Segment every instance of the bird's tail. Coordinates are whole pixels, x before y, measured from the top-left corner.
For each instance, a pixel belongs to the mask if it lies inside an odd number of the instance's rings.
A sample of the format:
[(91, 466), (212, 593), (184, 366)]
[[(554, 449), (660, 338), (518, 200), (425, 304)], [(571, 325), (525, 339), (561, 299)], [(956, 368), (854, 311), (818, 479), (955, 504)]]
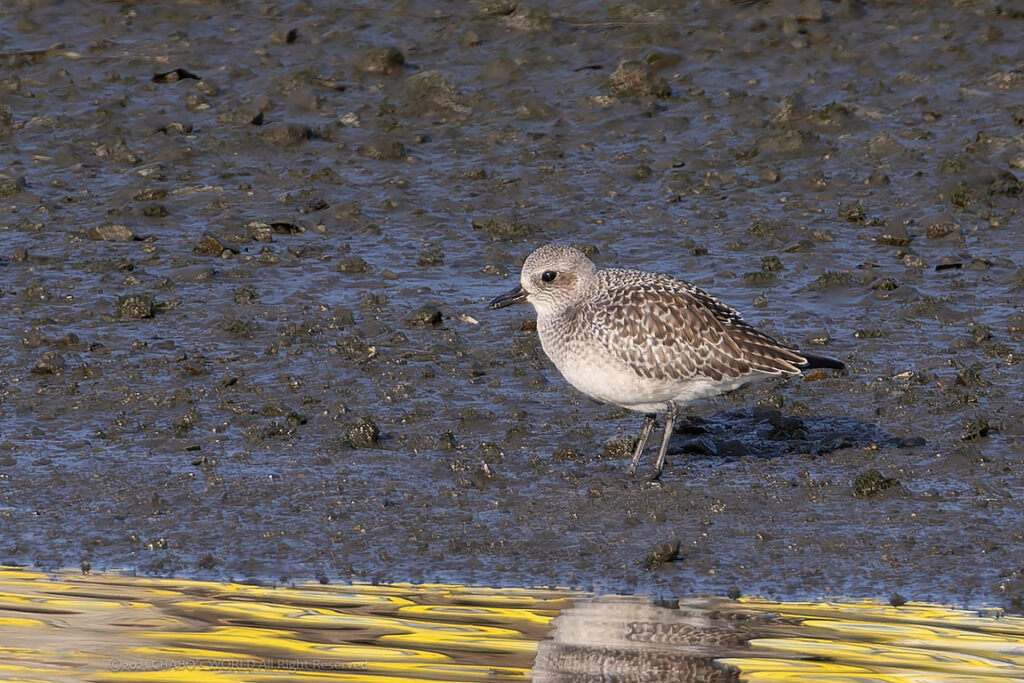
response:
[(817, 368), (821, 368), (842, 370), (846, 367), (841, 361), (822, 356), (800, 352), (800, 355), (806, 360), (806, 364), (801, 369), (805, 370)]

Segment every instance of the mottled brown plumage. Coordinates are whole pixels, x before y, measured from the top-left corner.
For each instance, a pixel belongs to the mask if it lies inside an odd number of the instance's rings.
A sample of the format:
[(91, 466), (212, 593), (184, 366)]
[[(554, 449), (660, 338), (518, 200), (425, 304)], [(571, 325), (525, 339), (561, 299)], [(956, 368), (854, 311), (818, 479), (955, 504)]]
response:
[(666, 411), (666, 430), (656, 466), (656, 476), (661, 470), (677, 407), (701, 398), (722, 393), (759, 379), (794, 374), (811, 367), (843, 368), (839, 361), (806, 354), (776, 340), (747, 324), (737, 311), (691, 283), (664, 275), (635, 270), (613, 269), (600, 270), (580, 251), (563, 245), (547, 245), (534, 251), (524, 264), (519, 287), (491, 302), (492, 309), (527, 300), (537, 309), (537, 328), (543, 349), (569, 383), (592, 398), (648, 414), (631, 466), (633, 472), (654, 422), (654, 413)]
[[(717, 381), (740, 378), (754, 373), (775, 374), (796, 374), (807, 361), (797, 351), (781, 344), (744, 322), (736, 311), (690, 283), (655, 274), (628, 270), (611, 269), (597, 272), (600, 285), (595, 296), (580, 307), (577, 317), (589, 323), (590, 333), (611, 353), (619, 358), (641, 377), (662, 380), (684, 380), (702, 377)], [(624, 336), (630, 344), (621, 344)]]

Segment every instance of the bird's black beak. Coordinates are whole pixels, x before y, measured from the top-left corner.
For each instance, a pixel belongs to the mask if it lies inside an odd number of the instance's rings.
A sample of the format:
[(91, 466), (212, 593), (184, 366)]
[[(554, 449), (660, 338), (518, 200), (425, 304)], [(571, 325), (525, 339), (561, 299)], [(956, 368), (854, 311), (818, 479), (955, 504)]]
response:
[(520, 285), (505, 293), (500, 295), (489, 302), (488, 307), (491, 309), (496, 309), (522, 302), (527, 300), (527, 293)]

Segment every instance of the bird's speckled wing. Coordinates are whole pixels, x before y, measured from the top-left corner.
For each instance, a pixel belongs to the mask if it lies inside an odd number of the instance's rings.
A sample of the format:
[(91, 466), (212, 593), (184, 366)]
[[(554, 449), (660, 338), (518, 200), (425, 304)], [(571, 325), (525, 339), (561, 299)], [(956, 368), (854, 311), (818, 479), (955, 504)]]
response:
[(613, 355), (619, 358), (642, 377), (663, 380), (680, 380), (706, 378), (716, 381), (741, 377), (751, 374), (795, 374), (807, 362), (797, 351), (783, 345), (744, 322), (738, 312), (692, 284), (665, 276), (642, 272), (610, 269), (598, 273), (604, 284), (598, 297), (589, 303), (592, 335)]

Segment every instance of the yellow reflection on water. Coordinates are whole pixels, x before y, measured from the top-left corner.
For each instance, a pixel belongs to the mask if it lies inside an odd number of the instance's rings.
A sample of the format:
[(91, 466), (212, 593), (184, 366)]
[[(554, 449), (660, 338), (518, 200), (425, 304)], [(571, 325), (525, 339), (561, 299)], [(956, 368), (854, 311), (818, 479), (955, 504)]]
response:
[(990, 680), (1024, 680), (1024, 620), (991, 610), (963, 610), (913, 603), (899, 607), (873, 602), (773, 602), (755, 599), (692, 598), (668, 608), (641, 597), (592, 595), (561, 589), (503, 589), (442, 585), (295, 585), (281, 588), (118, 574), (45, 573), (0, 566), (0, 681), (178, 682), (283, 681), (522, 681), (606, 680), (773, 681), (905, 681), (947, 683)]

